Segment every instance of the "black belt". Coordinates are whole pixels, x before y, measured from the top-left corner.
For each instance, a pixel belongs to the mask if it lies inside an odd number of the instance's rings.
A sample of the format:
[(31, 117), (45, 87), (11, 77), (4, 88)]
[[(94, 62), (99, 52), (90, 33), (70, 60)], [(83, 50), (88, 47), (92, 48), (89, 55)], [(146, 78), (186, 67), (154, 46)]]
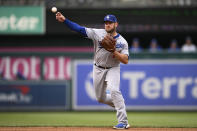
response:
[(98, 67), (104, 69), (109, 69), (113, 67), (105, 67), (97, 65), (95, 64), (97, 63), (93, 64)]

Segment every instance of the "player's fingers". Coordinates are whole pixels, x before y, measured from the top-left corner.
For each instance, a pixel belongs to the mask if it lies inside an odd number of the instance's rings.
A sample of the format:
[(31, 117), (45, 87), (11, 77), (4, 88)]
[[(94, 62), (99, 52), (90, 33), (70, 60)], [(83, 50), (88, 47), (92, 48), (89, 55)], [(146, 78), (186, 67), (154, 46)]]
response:
[(59, 16), (56, 15), (56, 19), (59, 19)]
[(58, 12), (57, 11), (56, 16), (60, 16), (61, 14), (62, 13)]

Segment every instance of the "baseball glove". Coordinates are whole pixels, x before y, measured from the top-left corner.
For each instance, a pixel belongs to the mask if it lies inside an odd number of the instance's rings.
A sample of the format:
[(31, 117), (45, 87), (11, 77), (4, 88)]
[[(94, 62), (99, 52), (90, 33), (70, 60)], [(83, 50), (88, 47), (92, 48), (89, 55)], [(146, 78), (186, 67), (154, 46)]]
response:
[(101, 42), (101, 46), (106, 50), (110, 52), (114, 52), (116, 48), (116, 41), (113, 37), (108, 34), (107, 34)]

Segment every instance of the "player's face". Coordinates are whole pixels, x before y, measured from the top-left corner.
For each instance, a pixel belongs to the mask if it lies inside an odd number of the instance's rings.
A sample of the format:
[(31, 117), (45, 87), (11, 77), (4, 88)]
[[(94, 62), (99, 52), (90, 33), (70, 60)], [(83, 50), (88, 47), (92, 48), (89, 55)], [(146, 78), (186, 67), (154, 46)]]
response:
[(111, 33), (115, 31), (116, 31), (117, 25), (119, 24), (108, 21), (106, 21), (105, 24), (105, 28), (106, 32)]

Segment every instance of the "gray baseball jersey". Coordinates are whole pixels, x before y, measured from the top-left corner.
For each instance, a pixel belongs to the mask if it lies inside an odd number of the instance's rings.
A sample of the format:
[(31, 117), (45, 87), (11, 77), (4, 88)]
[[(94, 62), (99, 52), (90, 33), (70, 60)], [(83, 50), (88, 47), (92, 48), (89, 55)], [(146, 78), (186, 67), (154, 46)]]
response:
[[(120, 61), (113, 56), (113, 53), (109, 52), (102, 47), (100, 43), (107, 33), (104, 29), (100, 29), (86, 28), (86, 33), (88, 37), (89, 38), (93, 40), (94, 46), (94, 62), (97, 66), (95, 66), (94, 65), (93, 72), (93, 83), (97, 100), (101, 103), (107, 104), (116, 109), (117, 113), (116, 116), (117, 114), (118, 123), (121, 123), (128, 124), (128, 122), (125, 104), (121, 93), (119, 89), (120, 79)], [(121, 54), (125, 54), (129, 56), (128, 49), (128, 44), (126, 40), (119, 34), (115, 36), (116, 42), (116, 51), (120, 52)], [(112, 67), (108, 69), (105, 69), (98, 67), (99, 66), (106, 67)], [(106, 94), (106, 89), (110, 90), (110, 94)]]
[[(94, 62), (98, 65), (105, 67), (116, 67), (120, 65), (120, 61), (115, 58), (112, 53), (104, 49), (100, 44), (102, 40), (105, 36), (107, 33), (104, 29), (100, 29), (86, 28), (86, 31), (88, 38), (92, 39), (94, 44)], [(121, 54), (125, 54), (129, 56), (128, 49), (128, 44), (126, 40), (119, 34), (118, 34), (115, 39), (116, 39), (116, 51), (120, 52)]]

